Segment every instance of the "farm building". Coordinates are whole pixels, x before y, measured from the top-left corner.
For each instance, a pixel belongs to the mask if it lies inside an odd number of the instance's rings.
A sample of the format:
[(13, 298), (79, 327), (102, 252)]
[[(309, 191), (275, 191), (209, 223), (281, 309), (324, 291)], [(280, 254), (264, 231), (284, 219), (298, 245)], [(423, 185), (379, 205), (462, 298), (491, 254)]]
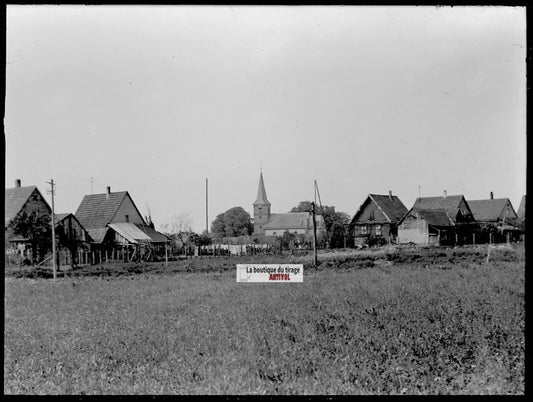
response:
[(73, 213), (70, 213), (54, 214), (57, 241), (57, 249), (59, 253), (64, 252), (70, 253), (70, 259), (72, 265), (77, 263), (79, 252), (88, 251), (92, 239), (87, 231)]
[(396, 242), (397, 230), (397, 222), (407, 213), (407, 209), (398, 197), (389, 192), (388, 195), (369, 194), (357, 211), (351, 221), (350, 226), (353, 231), (355, 245), (360, 245), (368, 242), (372, 240), (390, 243)]
[[(271, 204), (267, 198), (262, 172), (261, 171), (260, 176), (256, 200), (253, 204), (254, 214), (253, 222), (254, 226), (254, 235), (259, 236), (282, 236), (286, 231), (304, 238), (308, 238), (313, 236), (313, 227), (312, 214), (308, 212), (278, 213), (275, 214), (271, 213)], [(315, 216), (317, 228), (317, 237), (322, 238), (325, 236), (326, 230), (324, 219), (320, 214)]]
[(518, 216), (508, 198), (502, 198), (494, 199), (491, 191), (489, 199), (477, 200), (469, 200), (468, 203), (476, 221), (480, 224), (480, 230), (476, 234), (476, 242), (481, 243), (503, 242), (509, 240), (518, 240), (521, 234), (518, 226)]
[(526, 210), (526, 195), (523, 195), (517, 212), (517, 216), (518, 224), (522, 231), (525, 231)]
[(403, 217), (398, 223), (398, 243), (413, 243), (421, 245), (443, 245), (454, 244), (455, 238), (454, 224), (446, 213), (445, 209), (417, 209), (413, 207)]
[[(39, 241), (40, 226), (46, 227), (50, 225), (51, 209), (47, 202), (42, 195), (36, 186), (31, 186), (21, 187), (21, 180), (17, 179), (14, 188), (5, 189), (5, 246), (6, 260), (16, 255), (19, 258), (32, 260), (44, 258), (48, 250), (48, 246), (44, 245), (46, 241)], [(14, 226), (18, 221), (26, 219), (30, 226), (35, 225), (32, 229), (26, 229), (27, 235), (17, 234)]]
[(106, 193), (85, 195), (75, 214), (77, 218), (86, 229), (92, 239), (91, 246), (91, 251), (97, 251), (99, 255), (112, 256), (113, 260), (120, 251), (121, 256), (127, 255), (126, 259), (140, 258), (153, 259), (155, 255), (164, 255), (166, 246), (169, 242), (168, 238), (155, 230), (152, 222), (146, 223), (127, 191), (112, 192), (108, 186)]
[(480, 228), (476, 221), (467, 201), (463, 195), (448, 195), (445, 190), (443, 196), (427, 197), (420, 197), (416, 199), (413, 208), (420, 210), (444, 210), (449, 219), (453, 222), (455, 233), (455, 244), (471, 244), (474, 240), (474, 233)]

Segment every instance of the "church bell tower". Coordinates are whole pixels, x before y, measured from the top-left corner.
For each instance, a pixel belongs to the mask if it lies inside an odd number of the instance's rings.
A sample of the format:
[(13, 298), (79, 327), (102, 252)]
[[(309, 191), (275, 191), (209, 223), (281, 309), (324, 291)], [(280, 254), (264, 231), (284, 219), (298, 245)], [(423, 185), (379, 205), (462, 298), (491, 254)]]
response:
[(259, 181), (257, 196), (255, 201), (253, 205), (254, 207), (254, 235), (264, 235), (265, 233), (263, 226), (270, 218), (271, 212), (271, 204), (268, 200), (266, 194), (263, 178), (262, 172), (261, 170)]

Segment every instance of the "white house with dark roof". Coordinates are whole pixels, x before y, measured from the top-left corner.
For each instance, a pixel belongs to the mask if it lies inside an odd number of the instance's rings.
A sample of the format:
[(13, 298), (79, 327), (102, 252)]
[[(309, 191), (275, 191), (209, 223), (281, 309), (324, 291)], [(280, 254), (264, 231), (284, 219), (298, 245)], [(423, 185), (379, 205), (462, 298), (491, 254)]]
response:
[[(254, 216), (253, 225), (254, 223), (254, 236), (281, 236), (287, 231), (293, 234), (307, 236), (313, 236), (313, 227), (312, 214), (308, 212), (278, 213), (271, 213), (271, 204), (267, 198), (262, 171), (260, 173), (259, 182), (256, 200), (253, 204)], [(316, 215), (315, 219), (317, 227), (317, 237), (325, 235), (326, 231), (324, 219), (321, 215)]]

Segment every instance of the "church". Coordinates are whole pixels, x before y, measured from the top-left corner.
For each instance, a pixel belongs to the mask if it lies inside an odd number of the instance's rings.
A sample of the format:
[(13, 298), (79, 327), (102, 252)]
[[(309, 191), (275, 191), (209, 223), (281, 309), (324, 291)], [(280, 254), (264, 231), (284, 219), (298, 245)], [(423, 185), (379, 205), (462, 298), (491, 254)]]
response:
[[(313, 237), (313, 223), (312, 214), (308, 212), (280, 213), (271, 214), (271, 204), (267, 198), (262, 172), (260, 172), (259, 182), (256, 200), (253, 204), (253, 214), (254, 236), (282, 236), (285, 231), (293, 234)], [(326, 232), (324, 220), (320, 214), (315, 216), (317, 228), (317, 238), (325, 236)]]

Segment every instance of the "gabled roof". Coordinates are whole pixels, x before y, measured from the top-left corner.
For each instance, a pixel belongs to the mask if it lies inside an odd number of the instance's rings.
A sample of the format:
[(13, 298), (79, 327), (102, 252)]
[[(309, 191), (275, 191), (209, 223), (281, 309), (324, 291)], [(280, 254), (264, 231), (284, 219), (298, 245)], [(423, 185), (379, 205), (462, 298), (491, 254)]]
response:
[[(126, 197), (132, 198), (127, 191), (122, 191), (120, 192), (116, 192), (85, 195), (75, 214), (75, 215), (81, 223), (86, 229), (105, 228), (108, 223), (110, 223)], [(139, 213), (141, 217), (143, 216)]]
[(463, 195), (451, 195), (443, 197), (444, 196), (428, 197), (420, 197), (415, 200), (415, 204), (413, 206), (414, 209), (422, 209), (426, 210), (431, 209), (443, 209), (451, 220), (455, 222), (461, 201), (464, 200), (467, 209), (471, 212), (471, 211)]
[(361, 205), (356, 213), (352, 219), (353, 223), (357, 218), (363, 211), (365, 206), (370, 202), (374, 203), (378, 208), (385, 216), (387, 220), (392, 223), (396, 223), (398, 221), (406, 214), (408, 210), (398, 197), (394, 195), (389, 195), (369, 194), (365, 200)]
[(435, 226), (454, 226), (453, 222), (446, 213), (446, 211), (442, 209), (413, 209), (409, 212), (419, 215), (423, 219), (430, 225)]
[(517, 215), (519, 219), (525, 219), (526, 198), (526, 195), (523, 195), (517, 212)]
[[(475, 219), (480, 222), (495, 221), (495, 222), (502, 218), (515, 219), (517, 216), (508, 198), (500, 198), (498, 199), (469, 200), (468, 203)], [(508, 212), (505, 211), (507, 205), (511, 205)]]
[(58, 213), (54, 214), (54, 219), (56, 224), (68, 217), (70, 215), (74, 215), (70, 213)]
[(270, 203), (267, 198), (263, 178), (262, 172), (261, 171), (259, 182), (257, 195), (256, 200), (253, 204), (270, 204)]
[(5, 227), (7, 227), (12, 220), (17, 216), (35, 190), (37, 191), (48, 208), (51, 212), (51, 210), (46, 201), (42, 196), (36, 186), (26, 186), (24, 187), (17, 187), (13, 188), (5, 189)]

